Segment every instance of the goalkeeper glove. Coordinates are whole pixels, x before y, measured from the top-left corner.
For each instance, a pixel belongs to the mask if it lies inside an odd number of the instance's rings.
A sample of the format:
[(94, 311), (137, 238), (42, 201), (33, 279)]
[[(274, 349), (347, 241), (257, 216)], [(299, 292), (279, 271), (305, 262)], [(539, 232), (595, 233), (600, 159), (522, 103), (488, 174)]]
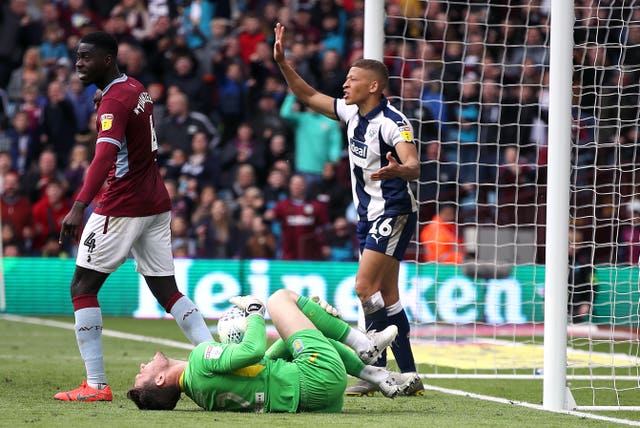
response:
[(341, 318), (341, 315), (337, 309), (329, 304), (329, 303), (318, 296), (314, 296), (310, 298), (312, 299), (311, 300), (316, 303), (324, 310), (329, 314), (335, 317), (340, 318)]
[(256, 314), (264, 318), (266, 309), (263, 303), (258, 299), (252, 296), (236, 296), (229, 299), (229, 302), (233, 304), (243, 311), (245, 312), (245, 316)]

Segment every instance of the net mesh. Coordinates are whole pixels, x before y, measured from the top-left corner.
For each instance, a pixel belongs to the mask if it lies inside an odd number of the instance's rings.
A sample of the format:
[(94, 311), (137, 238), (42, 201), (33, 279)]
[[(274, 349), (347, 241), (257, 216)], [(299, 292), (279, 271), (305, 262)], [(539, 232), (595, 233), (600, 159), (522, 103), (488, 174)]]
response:
[[(389, 98), (411, 119), (420, 146), (421, 176), (416, 189), (420, 210), (419, 223), (409, 256), (416, 280), (404, 293), (413, 320), (416, 341), (432, 346), (435, 373), (516, 375), (538, 373), (542, 363), (542, 327), (544, 303), (545, 225), (559, 215), (570, 216), (569, 248), (568, 375), (576, 379), (571, 385), (579, 405), (631, 405), (638, 399), (638, 260), (640, 256), (640, 197), (638, 193), (638, 140), (640, 80), (640, 2), (617, 0), (576, 0), (573, 63), (573, 80), (570, 205), (565, 213), (546, 213), (547, 157), (549, 109), (549, 1), (534, 0), (474, 1), (405, 1), (386, 4), (384, 60), (390, 70)], [(458, 352), (462, 346), (471, 346), (469, 353)]]

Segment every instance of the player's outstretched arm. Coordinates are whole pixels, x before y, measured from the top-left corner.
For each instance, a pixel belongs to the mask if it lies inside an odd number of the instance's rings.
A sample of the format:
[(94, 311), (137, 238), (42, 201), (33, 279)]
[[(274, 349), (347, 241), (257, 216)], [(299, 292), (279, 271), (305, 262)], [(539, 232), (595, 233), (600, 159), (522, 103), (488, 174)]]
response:
[(282, 24), (277, 23), (274, 29), (275, 38), (274, 47), (274, 59), (278, 65), (290, 89), (300, 101), (315, 111), (333, 119), (337, 119), (334, 110), (334, 98), (319, 92), (309, 85), (291, 66), (286, 59), (284, 43), (285, 28)]

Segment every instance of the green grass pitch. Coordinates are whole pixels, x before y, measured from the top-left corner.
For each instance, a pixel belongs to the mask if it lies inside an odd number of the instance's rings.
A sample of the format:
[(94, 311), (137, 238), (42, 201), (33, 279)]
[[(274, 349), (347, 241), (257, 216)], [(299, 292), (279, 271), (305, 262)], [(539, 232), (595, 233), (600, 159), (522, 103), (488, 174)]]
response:
[[(109, 337), (102, 338), (107, 373), (114, 395), (112, 403), (71, 403), (55, 401), (52, 397), (56, 391), (78, 387), (85, 373), (72, 330), (11, 321), (0, 318), (0, 427), (13, 427), (161, 427), (230, 426), (237, 427), (320, 427), (324, 426), (393, 427), (605, 427), (617, 425), (610, 421), (602, 421), (537, 410), (511, 404), (503, 404), (428, 390), (424, 397), (402, 397), (391, 401), (381, 396), (346, 399), (342, 414), (250, 414), (204, 412), (184, 396), (174, 412), (139, 411), (126, 397), (126, 391), (131, 384), (141, 362), (147, 361), (157, 349), (173, 357), (184, 358), (188, 351), (139, 341)], [(537, 404), (542, 400), (542, 382), (517, 380), (459, 380), (426, 378), (426, 384)], [(185, 342), (175, 322), (169, 320), (135, 320), (123, 318), (106, 318), (105, 329)], [(640, 425), (640, 412), (599, 412), (600, 415), (627, 419)], [(421, 372), (428, 373), (431, 368), (420, 366)], [(56, 318), (72, 324), (72, 318)]]

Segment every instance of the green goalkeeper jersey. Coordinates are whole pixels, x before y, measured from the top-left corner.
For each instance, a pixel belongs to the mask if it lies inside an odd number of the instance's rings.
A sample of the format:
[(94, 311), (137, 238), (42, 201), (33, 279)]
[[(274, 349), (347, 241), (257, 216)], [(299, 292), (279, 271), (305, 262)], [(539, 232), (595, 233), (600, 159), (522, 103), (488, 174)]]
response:
[(282, 360), (272, 360), (264, 358), (267, 342), (264, 317), (254, 315), (247, 318), (247, 329), (242, 342), (238, 344), (223, 344), (215, 342), (206, 342), (199, 345), (191, 352), (187, 365), (181, 378), (182, 391), (197, 404), (206, 410), (270, 412), (297, 412), (300, 398), (300, 377), (298, 368), (295, 364)]

